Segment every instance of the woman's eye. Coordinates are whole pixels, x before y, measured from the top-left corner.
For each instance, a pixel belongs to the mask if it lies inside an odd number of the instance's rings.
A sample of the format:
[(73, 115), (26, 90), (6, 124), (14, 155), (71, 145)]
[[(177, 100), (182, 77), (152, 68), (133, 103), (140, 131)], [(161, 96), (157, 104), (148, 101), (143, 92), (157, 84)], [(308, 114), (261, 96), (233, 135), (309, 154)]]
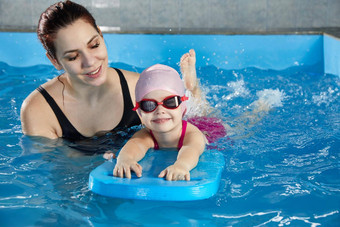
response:
[(98, 48), (100, 44), (98, 41), (97, 43), (96, 43), (92, 46), (90, 47), (93, 49)]
[(70, 61), (72, 61), (76, 60), (77, 56), (78, 58), (78, 55), (74, 55), (76, 56), (68, 57), (69, 62)]

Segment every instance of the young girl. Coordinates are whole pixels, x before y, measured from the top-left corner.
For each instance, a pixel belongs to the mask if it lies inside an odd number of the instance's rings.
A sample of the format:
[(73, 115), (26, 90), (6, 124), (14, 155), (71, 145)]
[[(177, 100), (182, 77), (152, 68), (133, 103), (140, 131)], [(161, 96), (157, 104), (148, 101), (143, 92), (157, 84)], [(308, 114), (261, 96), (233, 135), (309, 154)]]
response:
[[(189, 53), (184, 54), (180, 63), (182, 73), (184, 79), (184, 85), (175, 69), (162, 65), (155, 65), (143, 71), (136, 86), (136, 104), (135, 109), (146, 127), (135, 134), (122, 149), (117, 159), (116, 165), (114, 169), (114, 176), (131, 178), (131, 171), (134, 171), (138, 177), (142, 177), (142, 168), (137, 162), (142, 159), (149, 148), (157, 148), (178, 147), (179, 153), (176, 162), (161, 172), (158, 177), (164, 177), (168, 180), (190, 180), (190, 170), (196, 166), (199, 158), (205, 147), (206, 142), (212, 143), (218, 139), (224, 137), (231, 128), (220, 119), (216, 117), (212, 117), (213, 108), (210, 106), (201, 90), (197, 79), (195, 65), (196, 56), (194, 50), (190, 50)], [(270, 108), (276, 106), (261, 97), (260, 99), (251, 104), (253, 110), (240, 117), (248, 122), (257, 122), (260, 118), (259, 113), (264, 113), (268, 112)], [(185, 121), (182, 119), (188, 108), (191, 112)], [(186, 104), (189, 95), (191, 106)], [(185, 96), (184, 86), (188, 90)], [(111, 157), (115, 157), (112, 153)], [(110, 158), (111, 155), (105, 157)]]
[[(185, 95), (185, 90), (184, 85), (177, 71), (170, 67), (158, 64), (148, 68), (142, 72), (136, 86), (135, 94), (136, 96), (136, 105), (134, 109), (139, 115), (145, 127), (136, 133), (126, 144), (121, 150), (117, 159), (117, 162), (113, 172), (114, 176), (121, 177), (131, 178), (131, 171), (134, 171), (138, 178), (142, 176), (142, 168), (138, 163), (145, 155), (149, 148), (172, 148), (176, 147), (179, 150), (177, 160), (170, 166), (160, 172), (159, 177), (165, 177), (166, 180), (190, 180), (190, 170), (194, 168), (197, 164), (200, 156), (205, 149), (206, 139), (203, 133), (195, 126), (182, 119), (186, 111), (185, 101), (188, 99)], [(191, 78), (189, 74), (189, 82), (197, 77)], [(196, 87), (195, 85), (188, 83), (187, 84)]]

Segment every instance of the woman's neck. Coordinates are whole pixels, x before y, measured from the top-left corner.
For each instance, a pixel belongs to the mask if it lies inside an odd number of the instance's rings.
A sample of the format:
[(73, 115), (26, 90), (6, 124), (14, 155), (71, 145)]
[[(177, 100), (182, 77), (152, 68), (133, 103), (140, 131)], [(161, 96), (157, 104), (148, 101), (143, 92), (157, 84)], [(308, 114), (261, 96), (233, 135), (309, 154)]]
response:
[(105, 82), (99, 86), (94, 86), (82, 83), (76, 80), (72, 80), (72, 78), (68, 76), (66, 76), (65, 81), (66, 81), (65, 85), (66, 89), (65, 90), (70, 96), (76, 100), (82, 100), (87, 102), (92, 103), (98, 102), (103, 96), (108, 94), (109, 91), (112, 91), (117, 90), (113, 88), (117, 83), (113, 80), (118, 79), (110, 75), (109, 71), (108, 74), (107, 78)]

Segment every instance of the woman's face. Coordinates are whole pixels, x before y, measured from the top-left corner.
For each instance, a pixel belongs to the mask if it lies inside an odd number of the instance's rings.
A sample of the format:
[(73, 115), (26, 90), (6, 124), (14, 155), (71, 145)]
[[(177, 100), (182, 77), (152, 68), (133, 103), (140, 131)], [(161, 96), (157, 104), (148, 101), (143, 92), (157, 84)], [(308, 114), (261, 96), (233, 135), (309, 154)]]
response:
[(67, 73), (72, 81), (77, 81), (77, 82), (91, 85), (98, 86), (106, 82), (108, 61), (107, 50), (103, 38), (93, 26), (83, 20), (79, 19), (74, 23), (58, 31), (54, 44), (56, 49), (57, 65)]

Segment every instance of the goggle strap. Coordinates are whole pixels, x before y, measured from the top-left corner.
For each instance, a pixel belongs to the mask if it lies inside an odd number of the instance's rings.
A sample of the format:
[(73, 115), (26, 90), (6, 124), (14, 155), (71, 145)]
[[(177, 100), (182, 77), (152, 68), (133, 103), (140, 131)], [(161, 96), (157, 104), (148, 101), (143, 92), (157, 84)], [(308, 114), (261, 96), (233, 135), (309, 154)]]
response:
[(184, 95), (184, 96), (181, 97), (181, 101), (185, 101), (189, 99), (188, 97)]
[(138, 102), (136, 102), (136, 104), (134, 108), (131, 110), (135, 111), (140, 107)]

